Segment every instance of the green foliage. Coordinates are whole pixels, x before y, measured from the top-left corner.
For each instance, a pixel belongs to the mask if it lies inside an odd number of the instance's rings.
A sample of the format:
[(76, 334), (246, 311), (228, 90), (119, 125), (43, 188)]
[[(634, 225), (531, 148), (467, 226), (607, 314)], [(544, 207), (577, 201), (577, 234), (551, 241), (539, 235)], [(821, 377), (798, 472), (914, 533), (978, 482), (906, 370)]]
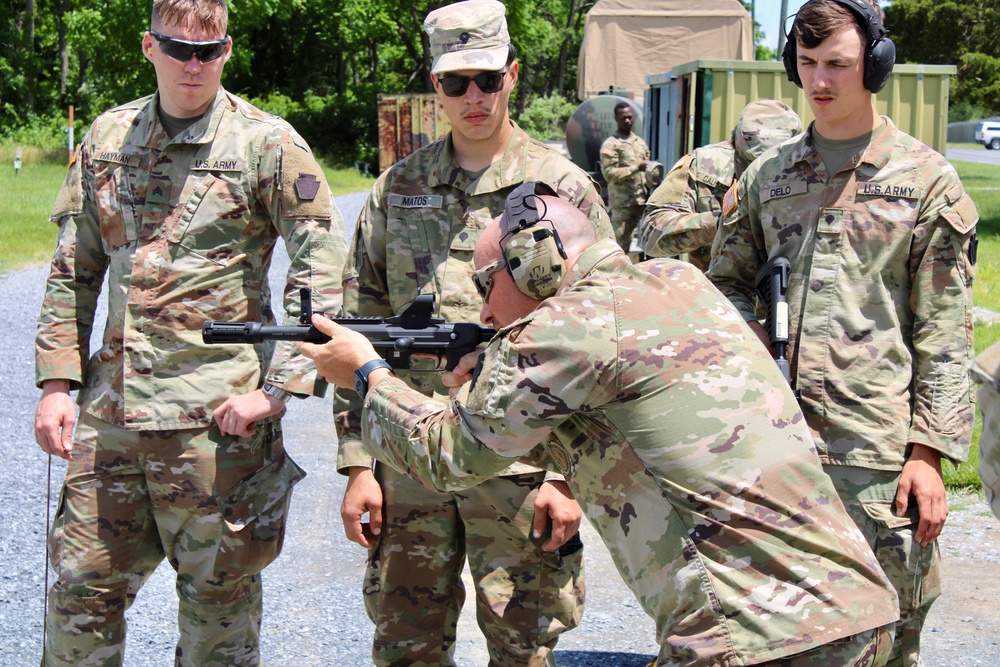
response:
[[(989, 114), (985, 109), (966, 100), (959, 100), (949, 104), (948, 113), (948, 123), (960, 122), (964, 121), (980, 119), (988, 116)], [(978, 146), (975, 143), (970, 146)]]
[(541, 141), (564, 140), (566, 124), (576, 107), (573, 103), (560, 95), (554, 94), (546, 97), (537, 97), (528, 105), (518, 119), (518, 124), (532, 137)]
[(952, 97), (952, 103), (966, 102), (981, 107), (987, 114), (1000, 113), (1000, 41), (1000, 0), (894, 0), (886, 9), (886, 24), (897, 47), (897, 63), (953, 64), (959, 67)]

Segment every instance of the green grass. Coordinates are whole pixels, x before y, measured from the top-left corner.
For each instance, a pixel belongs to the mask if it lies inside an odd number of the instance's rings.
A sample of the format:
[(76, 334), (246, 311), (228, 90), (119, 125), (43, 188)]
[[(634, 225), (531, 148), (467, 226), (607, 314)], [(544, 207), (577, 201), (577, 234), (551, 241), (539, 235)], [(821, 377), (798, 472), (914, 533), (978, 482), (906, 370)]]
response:
[[(62, 155), (54, 161), (43, 158), (34, 159), (37, 153), (27, 151), (21, 168), (16, 176), (12, 164), (13, 150), (9, 147), (0, 147), (0, 157), (11, 157), (0, 163), (0, 248), (0, 275), (49, 260), (55, 245), (57, 226), (48, 221), (53, 203), (67, 171)], [(335, 196), (370, 190), (375, 179), (348, 168), (333, 168), (323, 164), (324, 171)]]

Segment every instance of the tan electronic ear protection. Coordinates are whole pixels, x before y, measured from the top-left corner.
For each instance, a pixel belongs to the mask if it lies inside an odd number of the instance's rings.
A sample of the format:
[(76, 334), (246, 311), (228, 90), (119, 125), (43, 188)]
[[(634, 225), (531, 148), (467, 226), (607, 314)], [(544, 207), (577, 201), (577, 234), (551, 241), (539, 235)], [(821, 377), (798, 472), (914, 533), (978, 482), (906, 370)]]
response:
[[(555, 227), (540, 227), (539, 222), (552, 222), (545, 219), (545, 205), (538, 195), (556, 195), (555, 191), (543, 182), (525, 182), (513, 190), (506, 198), (504, 215), (501, 219), (501, 248), (508, 272), (520, 291), (533, 299), (539, 300), (555, 295), (562, 281), (567, 256)], [(539, 203), (542, 209), (539, 214)]]

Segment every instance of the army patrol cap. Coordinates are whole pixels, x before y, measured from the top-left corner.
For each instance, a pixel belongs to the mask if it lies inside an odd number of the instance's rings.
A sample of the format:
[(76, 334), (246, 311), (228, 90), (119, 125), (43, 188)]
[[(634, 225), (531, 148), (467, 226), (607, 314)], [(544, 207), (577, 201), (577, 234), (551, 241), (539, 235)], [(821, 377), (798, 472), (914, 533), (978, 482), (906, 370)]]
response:
[(734, 132), (734, 145), (738, 152), (748, 163), (752, 162), (770, 148), (802, 132), (802, 123), (796, 112), (783, 102), (768, 99), (752, 102), (746, 106), (742, 112)]
[(429, 13), (424, 22), (424, 29), (429, 38), (433, 60), (431, 70), (433, 74), (463, 70), (498, 71), (504, 69), (508, 58), (510, 40), (505, 17), (506, 7), (498, 0), (466, 0), (440, 8)]

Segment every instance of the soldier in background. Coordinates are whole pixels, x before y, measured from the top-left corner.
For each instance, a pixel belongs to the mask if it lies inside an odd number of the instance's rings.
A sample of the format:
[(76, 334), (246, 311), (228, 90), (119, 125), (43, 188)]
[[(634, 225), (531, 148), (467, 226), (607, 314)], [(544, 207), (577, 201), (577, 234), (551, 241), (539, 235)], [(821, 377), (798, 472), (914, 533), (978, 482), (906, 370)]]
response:
[(721, 215), (723, 196), (753, 161), (771, 147), (802, 132), (801, 120), (791, 108), (778, 100), (761, 100), (749, 103), (742, 112), (730, 139), (696, 149), (679, 160), (647, 200), (645, 211), (639, 225), (640, 246), (646, 255), (652, 257), (676, 257), (687, 254), (686, 260), (705, 272), (711, 258), (711, 247)]
[(759, 157), (727, 193), (708, 276), (727, 295), (767, 345), (767, 334), (756, 321), (755, 274), (770, 257), (783, 256), (790, 261), (788, 354), (793, 380), (826, 470), (899, 594), (901, 611), (890, 665), (920, 666), (920, 632), (929, 609), (941, 591), (938, 538), (949, 510), (940, 461), (967, 459), (974, 415), (968, 370), (972, 345), (972, 298), (978, 214), (953, 167), (940, 154), (896, 128), (891, 119), (877, 114), (873, 96), (890, 77), (896, 49), (886, 35), (878, 3), (861, 0), (810, 0), (796, 14), (783, 59), (790, 79), (802, 86), (815, 119), (808, 131)]
[(613, 108), (618, 131), (603, 142), (600, 151), (601, 170), (609, 189), (608, 199), (612, 223), (618, 243), (625, 252), (629, 252), (632, 238), (642, 214), (649, 188), (645, 173), (650, 163), (650, 151), (644, 140), (632, 131), (634, 116), (631, 106), (625, 102), (620, 102)]
[[(461, 492), (520, 458), (562, 471), (642, 607), (655, 621), (660, 665), (767, 665), (771, 667), (876, 667), (884, 664), (897, 611), (895, 596), (862, 533), (854, 526), (822, 466), (792, 393), (777, 368), (730, 303), (691, 265), (670, 259), (633, 264), (612, 239), (598, 241), (587, 218), (570, 203), (552, 196), (537, 197), (532, 183), (512, 193), (508, 210), (538, 209), (537, 223), (511, 229), (522, 217), (499, 217), (482, 234), (475, 249), (475, 281), (483, 297), (481, 321), (499, 330), (483, 354), (468, 354), (447, 379), (456, 392), (450, 402), (427, 398), (380, 368), (368, 376), (364, 418), (364, 445), (381, 460), (442, 491)], [(333, 337), (328, 345), (303, 344), (303, 350), (332, 383), (350, 387), (354, 372), (377, 356), (366, 338), (317, 316), (313, 324)], [(561, 237), (566, 262), (543, 244), (551, 229)], [(553, 295), (540, 298), (533, 285), (544, 277), (558, 285)]]
[(979, 442), (980, 452), (979, 472), (987, 500), (994, 514), (1000, 519), (1000, 341), (992, 345), (976, 357), (972, 367), (973, 378), (982, 385), (977, 394), (978, 402), (982, 417), (983, 424)]
[[(453, 666), (457, 620), (466, 595), (461, 572), (467, 558), (474, 585), (479, 625), (485, 636), (492, 666), (554, 665), (552, 652), (561, 633), (579, 625), (584, 597), (582, 544), (576, 531), (582, 514), (561, 476), (517, 462), (462, 493), (438, 493), (377, 462), (362, 448), (361, 401), (354, 391), (337, 391), (338, 469), (349, 476), (341, 511), (347, 538), (370, 549), (364, 587), (366, 609), (375, 626), (373, 657), (376, 665)], [(379, 177), (358, 220), (349, 264), (344, 275), (344, 314), (351, 316), (386, 316), (403, 311), (420, 292), (436, 295), (436, 315), (450, 322), (477, 322), (479, 300), (471, 280), (473, 248), (485, 228), (501, 210), (507, 193), (526, 179), (543, 180), (578, 206), (603, 236), (611, 237), (610, 224), (595, 185), (585, 173), (555, 151), (532, 139), (509, 118), (508, 103), (520, 71), (507, 29), (504, 4), (493, 0), (471, 0), (448, 5), (428, 14), (424, 23), (433, 58), (431, 78), (452, 129), (447, 136), (398, 162)], [(399, 373), (408, 385), (430, 396), (448, 394), (431, 359), (423, 359), (410, 371)]]
[[(323, 395), (327, 385), (291, 344), (208, 348), (201, 341), (201, 325), (208, 320), (274, 322), (266, 273), (279, 234), (291, 258), (284, 303), (290, 321), (298, 320), (298, 288), (310, 287), (317, 309), (336, 311), (340, 305), (340, 275), (346, 254), (343, 224), (322, 171), (305, 141), (287, 124), (223, 90), (219, 80), (233, 49), (223, 0), (156, 0), (141, 50), (157, 71), (157, 93), (101, 114), (86, 133), (53, 210), (59, 235), (40, 315), (36, 343), (37, 381), (42, 390), (35, 421), (36, 440), (44, 452), (69, 460), (61, 500), (49, 537), (49, 554), (57, 578), (49, 594), (44, 666), (115, 666), (123, 664), (127, 610), (145, 581), (165, 557), (176, 571), (179, 608), (176, 665), (186, 667), (258, 666), (262, 600), (261, 571), (280, 553), (292, 486), (305, 475), (284, 451), (280, 421), (288, 396)], [(90, 339), (104, 276), (110, 285), (103, 347), (87, 362)], [(70, 390), (79, 390), (79, 423)]]

